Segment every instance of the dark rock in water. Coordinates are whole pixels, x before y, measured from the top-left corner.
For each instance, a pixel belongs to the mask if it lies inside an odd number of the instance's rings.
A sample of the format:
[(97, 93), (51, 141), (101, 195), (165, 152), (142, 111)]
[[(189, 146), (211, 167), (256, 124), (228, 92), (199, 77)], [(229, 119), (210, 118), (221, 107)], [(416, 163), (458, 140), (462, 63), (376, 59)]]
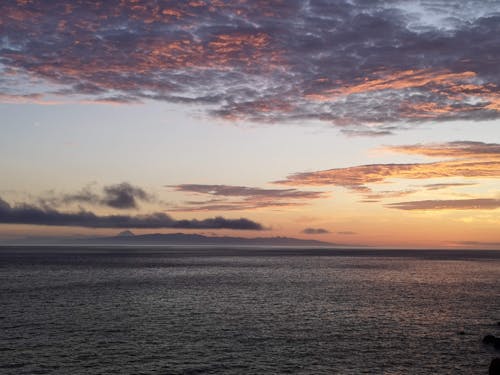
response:
[(482, 341), (483, 343), (488, 345), (492, 345), (494, 344), (496, 339), (495, 336), (491, 335), (486, 335), (483, 339)]
[(489, 375), (500, 375), (500, 358), (494, 358), (491, 362), (489, 368)]
[(465, 331), (460, 331), (459, 330), (458, 335), (465, 335)]

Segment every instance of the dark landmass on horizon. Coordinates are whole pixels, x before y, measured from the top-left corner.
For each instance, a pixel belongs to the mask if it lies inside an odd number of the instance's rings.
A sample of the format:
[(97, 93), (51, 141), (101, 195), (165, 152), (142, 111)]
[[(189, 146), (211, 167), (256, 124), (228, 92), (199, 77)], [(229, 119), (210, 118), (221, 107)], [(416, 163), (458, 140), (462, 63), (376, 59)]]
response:
[(297, 248), (300, 252), (306, 248), (320, 248), (324, 250), (340, 251), (341, 253), (354, 251), (360, 255), (372, 255), (384, 253), (393, 255), (402, 252), (406, 256), (410, 253), (431, 253), (447, 254), (454, 252), (464, 255), (474, 252), (500, 253), (500, 248), (496, 248), (497, 243), (482, 242), (473, 243), (467, 242), (457, 242), (457, 245), (477, 245), (473, 247), (437, 247), (433, 248), (405, 247), (388, 247), (372, 246), (364, 244), (351, 244), (328, 242), (310, 239), (304, 239), (289, 237), (256, 237), (208, 236), (200, 234), (176, 233), (152, 233), (135, 235), (131, 230), (125, 230), (113, 236), (83, 236), (63, 237), (29, 236), (13, 239), (0, 239), (0, 247), (6, 247), (10, 246), (31, 248), (51, 246), (89, 247), (110, 246), (127, 246), (128, 248), (149, 246), (162, 247), (160, 246), (172, 247), (179, 246), (196, 248), (205, 246), (225, 248), (234, 247), (234, 249), (270, 247), (276, 249)]
[(301, 239), (286, 237), (257, 237), (253, 238), (222, 236), (207, 236), (199, 234), (173, 233), (167, 234), (157, 233), (136, 235), (129, 231), (124, 231), (115, 236), (101, 237), (77, 237), (73, 238), (63, 237), (27, 237), (20, 239), (5, 241), (0, 241), (0, 245), (4, 244), (41, 245), (149, 245), (225, 245), (248, 246), (330, 246), (347, 246), (345, 245), (315, 240)]

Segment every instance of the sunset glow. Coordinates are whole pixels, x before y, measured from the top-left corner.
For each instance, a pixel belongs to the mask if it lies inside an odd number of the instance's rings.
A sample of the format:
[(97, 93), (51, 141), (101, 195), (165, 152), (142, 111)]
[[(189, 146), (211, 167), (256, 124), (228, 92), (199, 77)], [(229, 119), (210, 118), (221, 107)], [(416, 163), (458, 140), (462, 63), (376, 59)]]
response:
[(343, 1), (336, 2), (272, 0), (155, 1), (139, 0), (77, 1), (7, 0), (3, 3), (0, 18), (0, 110), (2, 115), (0, 145), (0, 241), (16, 241), (31, 237), (49, 238), (111, 235), (130, 228), (135, 233), (198, 233), (210, 236), (273, 237), (280, 236), (322, 240), (336, 245), (417, 248), (500, 248), (500, 2), (431, 2)]

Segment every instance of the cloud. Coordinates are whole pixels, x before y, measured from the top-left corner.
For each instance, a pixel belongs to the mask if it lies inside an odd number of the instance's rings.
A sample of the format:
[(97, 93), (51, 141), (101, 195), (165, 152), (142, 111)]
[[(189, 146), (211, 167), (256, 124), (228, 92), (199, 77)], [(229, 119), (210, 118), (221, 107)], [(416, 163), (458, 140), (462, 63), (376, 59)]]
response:
[(75, 193), (63, 194), (57, 196), (52, 193), (39, 199), (40, 203), (44, 206), (55, 206), (71, 204), (72, 203), (96, 205), (119, 209), (135, 209), (139, 207), (138, 201), (147, 202), (152, 202), (156, 201), (155, 197), (147, 192), (143, 189), (126, 182), (104, 186), (100, 192), (96, 192), (91, 186), (87, 186)]
[(465, 158), (477, 158), (481, 159), (492, 158), (500, 158), (500, 144), (469, 141), (456, 141), (455, 142), (428, 144), (404, 145), (400, 146), (388, 146), (384, 147), (384, 150), (401, 153), (412, 154), (434, 157)]
[(172, 228), (195, 229), (223, 229), (246, 230), (262, 230), (263, 226), (260, 224), (245, 218), (233, 219), (227, 219), (222, 217), (218, 217), (199, 220), (195, 219), (187, 220), (177, 220), (164, 213), (159, 212), (145, 215), (137, 215), (133, 216), (127, 215), (98, 215), (90, 211), (81, 210), (77, 212), (64, 212), (54, 209), (27, 204), (21, 204), (13, 206), (0, 198), (0, 223), (5, 224), (22, 224), (56, 226), (86, 227), (91, 228)]
[(277, 181), (276, 183), (288, 185), (317, 186), (324, 186), (328, 185), (341, 186), (362, 193), (369, 193), (372, 191), (365, 185), (375, 183), (381, 183), (391, 179), (422, 179), (452, 177), (474, 178), (472, 177), (496, 178), (500, 177), (500, 160), (484, 161), (470, 161), (446, 161), (431, 163), (393, 164), (375, 164), (308, 172), (297, 173), (289, 176), (285, 180)]
[(274, 207), (275, 208), (297, 206), (307, 204), (309, 200), (318, 199), (324, 197), (324, 193), (316, 191), (305, 191), (294, 189), (267, 189), (254, 187), (223, 185), (185, 184), (169, 186), (179, 192), (188, 193), (211, 197), (210, 199), (204, 200), (185, 201), (183, 206), (174, 208), (174, 211), (208, 211), (231, 210), (243, 210)]
[(497, 68), (500, 57), (500, 3), (480, 0), (439, 2), (419, 1), (346, 0), (332, 1), (267, 0), (139, 1), (34, 1), (9, 1), (2, 5), (2, 38), (0, 43), (1, 99), (19, 101), (74, 97), (93, 102), (102, 101), (124, 103), (151, 100), (204, 105), (209, 114), (223, 118), (265, 122), (320, 120), (339, 126), (348, 135), (385, 135), (415, 122), (465, 119), (481, 120), (498, 118), (500, 113), (500, 75)]
[(108, 186), (104, 187), (105, 197), (103, 202), (110, 207), (123, 209), (124, 208), (137, 208), (137, 200), (149, 201), (151, 196), (142, 189), (138, 187), (135, 187), (127, 183), (120, 183), (122, 184)]
[(357, 233), (358, 232), (348, 231), (341, 231), (337, 232), (337, 234), (342, 235), (356, 235)]
[(381, 199), (393, 198), (397, 198), (405, 196), (412, 194), (416, 192), (416, 190), (401, 190), (399, 191), (380, 191), (369, 193), (364, 194), (364, 201), (375, 202)]
[(191, 184), (174, 185), (175, 190), (179, 191), (206, 194), (217, 196), (241, 196), (256, 197), (291, 198), (318, 198), (323, 193), (319, 192), (302, 191), (295, 189), (265, 189), (261, 188), (240, 186), (224, 185), (213, 185)]
[(357, 129), (341, 129), (341, 132), (349, 137), (378, 137), (392, 135), (395, 128), (393, 127), (383, 127), (379, 126), (377, 130), (366, 128), (360, 127), (362, 126), (357, 126)]
[(399, 202), (384, 205), (387, 206), (385, 207), (403, 210), (476, 210), (490, 210), (500, 208), (500, 199), (476, 198), (478, 199), (443, 200), (427, 200), (417, 201)]
[(478, 184), (472, 183), (434, 183), (432, 184), (423, 185), (423, 187), (427, 190), (437, 190), (446, 189), (451, 187), (455, 187), (474, 186)]
[(322, 228), (305, 228), (302, 232), (302, 233), (307, 234), (326, 234), (331, 233), (327, 230)]
[[(396, 179), (419, 180), (438, 178), (461, 178), (470, 180), (476, 178), (489, 178), (496, 179), (500, 178), (500, 144), (468, 141), (456, 141), (456, 142), (394, 146), (387, 146), (383, 149), (401, 153), (446, 158), (445, 160), (430, 163), (382, 164), (374, 164), (307, 172), (295, 173), (275, 183), (296, 186), (340, 186), (360, 194), (363, 198), (361, 202), (366, 203), (376, 203), (383, 199), (404, 197), (418, 192), (417, 188), (409, 189), (374, 191), (371, 185), (391, 182)], [(486, 198), (473, 198), (457, 200), (427, 200), (387, 203), (385, 207), (403, 210), (437, 210), (454, 209), (459, 210), (482, 209), (495, 209), (499, 207), (499, 200)], [(419, 187), (428, 191), (440, 190), (455, 187), (475, 186), (476, 182), (443, 182), (423, 185)]]
[[(365, 195), (367, 199), (371, 201), (386, 197), (396, 197), (413, 193), (415, 190), (374, 192), (366, 185), (386, 182), (392, 179), (421, 179), (458, 177), (465, 178), (500, 178), (500, 144), (464, 141), (446, 143), (422, 145), (387, 146), (383, 149), (403, 153), (438, 157), (452, 157), (453, 159), (429, 163), (381, 164), (373, 164), (308, 172), (295, 173), (280, 181), (276, 181), (277, 184), (307, 186), (325, 186), (330, 185), (344, 187)], [(461, 183), (433, 184), (425, 186), (430, 190), (454, 186), (463, 186), (471, 183)]]

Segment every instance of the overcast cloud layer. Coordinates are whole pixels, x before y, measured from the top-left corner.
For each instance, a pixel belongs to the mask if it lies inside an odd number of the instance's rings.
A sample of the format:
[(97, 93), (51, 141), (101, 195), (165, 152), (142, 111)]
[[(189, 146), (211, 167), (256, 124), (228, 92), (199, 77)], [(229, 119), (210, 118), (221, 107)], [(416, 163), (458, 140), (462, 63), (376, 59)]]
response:
[(257, 121), (323, 120), (341, 127), (347, 134), (384, 135), (412, 122), (463, 119), (477, 120), (498, 118), (500, 111), (500, 2), (484, 0), (416, 1), (341, 0), (331, 1), (266, 0), (238, 1), (117, 1), (8, 1), (3, 1), (0, 19), (0, 100), (9, 102), (62, 100), (73, 95), (78, 100), (132, 102), (150, 99), (178, 103), (202, 104), (211, 115), (224, 118)]

